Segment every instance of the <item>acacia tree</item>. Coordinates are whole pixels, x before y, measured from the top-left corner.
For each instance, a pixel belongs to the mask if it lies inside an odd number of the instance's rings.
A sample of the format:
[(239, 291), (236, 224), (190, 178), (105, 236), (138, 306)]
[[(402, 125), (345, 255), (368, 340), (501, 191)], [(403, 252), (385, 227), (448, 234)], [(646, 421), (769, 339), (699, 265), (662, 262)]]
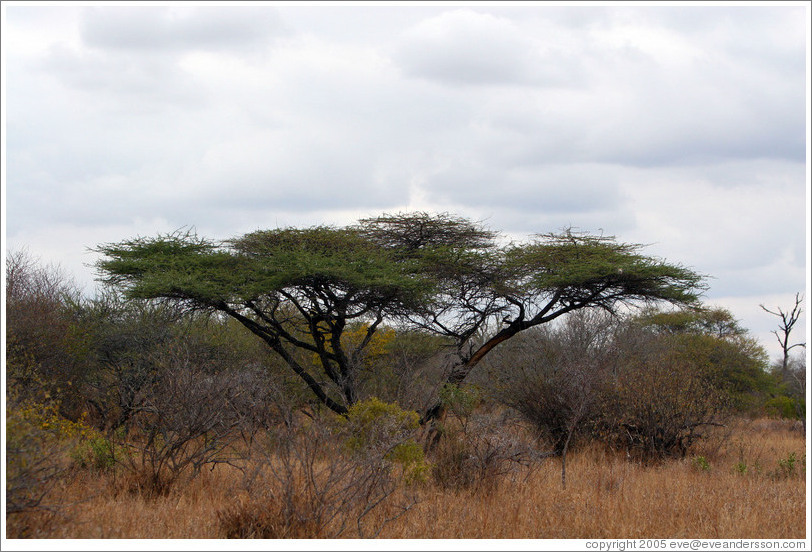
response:
[[(702, 287), (702, 277), (689, 269), (640, 254), (641, 245), (618, 243), (614, 238), (578, 233), (571, 230), (534, 236), (528, 243), (501, 245), (498, 234), (478, 223), (448, 214), (401, 213), (360, 220), (356, 225), (340, 228), (324, 226), (257, 231), (219, 244), (188, 232), (102, 245), (97, 249), (106, 257), (97, 263), (104, 281), (122, 288), (129, 297), (165, 300), (190, 308), (214, 311), (233, 317), (259, 337), (286, 362), (325, 406), (342, 415), (358, 400), (357, 366), (376, 332), (386, 324), (416, 327), (448, 339), (454, 350), (445, 383), (461, 384), (474, 367), (495, 347), (519, 333), (581, 308), (598, 307), (613, 313), (620, 304), (663, 301), (679, 305), (694, 304)], [(341, 339), (361, 324), (365, 329), (362, 339)], [(442, 413), (440, 402), (426, 411), (424, 422)], [(302, 360), (301, 350), (317, 360), (317, 369)]]

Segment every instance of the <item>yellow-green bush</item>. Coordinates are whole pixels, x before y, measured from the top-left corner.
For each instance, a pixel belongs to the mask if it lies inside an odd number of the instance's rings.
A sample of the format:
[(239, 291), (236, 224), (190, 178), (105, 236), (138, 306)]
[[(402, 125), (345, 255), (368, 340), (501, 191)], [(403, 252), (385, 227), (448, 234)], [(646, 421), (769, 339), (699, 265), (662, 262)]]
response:
[(351, 435), (347, 441), (347, 445), (350, 450), (359, 450), (374, 446), (390, 444), (394, 441), (400, 440), (418, 428), (419, 422), (419, 416), (418, 412), (404, 410), (394, 403), (386, 403), (375, 397), (358, 402), (349, 408), (346, 418), (346, 428)]
[(10, 389), (6, 411), (6, 447), (7, 513), (14, 513), (40, 507), (46, 502), (46, 496), (57, 478), (70, 466), (68, 452), (73, 444), (80, 440), (92, 431), (83, 421), (73, 422), (61, 417), (58, 413), (58, 405), (54, 403), (41, 404), (31, 400), (18, 401), (15, 391)]
[(402, 469), (404, 480), (407, 484), (422, 483), (426, 481), (431, 470), (431, 466), (427, 461), (422, 447), (414, 439), (410, 439), (405, 442), (395, 446), (392, 450), (385, 458), (400, 465)]
[(424, 481), (429, 471), (429, 465), (426, 461), (423, 450), (411, 436), (419, 426), (419, 416), (417, 412), (404, 410), (396, 404), (384, 402), (375, 397), (354, 404), (349, 410), (342, 428), (348, 436), (345, 442), (347, 449), (353, 453), (366, 454), (373, 452), (383, 453), (385, 460), (399, 465), (407, 483)]
[(7, 430), (9, 439), (14, 436), (24, 439), (28, 437), (37, 438), (53, 439), (63, 441), (88, 437), (94, 432), (84, 421), (84, 415), (76, 422), (68, 420), (60, 415), (58, 404), (52, 402), (44, 403), (28, 400), (17, 402), (12, 399), (7, 407)]

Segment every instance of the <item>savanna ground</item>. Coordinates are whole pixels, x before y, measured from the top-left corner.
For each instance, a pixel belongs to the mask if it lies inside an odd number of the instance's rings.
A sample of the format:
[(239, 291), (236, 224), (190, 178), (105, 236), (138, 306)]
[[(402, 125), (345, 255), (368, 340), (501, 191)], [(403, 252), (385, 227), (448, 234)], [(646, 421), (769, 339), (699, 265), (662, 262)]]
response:
[[(342, 508), (341, 499), (326, 492), (320, 496), (299, 496), (297, 489), (271, 497), (260, 488), (271, 483), (244, 465), (242, 470), (223, 463), (155, 498), (136, 491), (121, 472), (73, 469), (60, 478), (45, 502), (52, 508), (7, 516), (7, 538), (216, 539), (230, 537), (355, 538), (368, 535), (388, 539), (486, 539), (698, 538), (799, 539), (806, 538), (806, 442), (798, 422), (766, 419), (739, 419), (716, 431), (716, 435), (699, 443), (685, 458), (645, 464), (629, 460), (624, 453), (613, 453), (591, 443), (573, 451), (567, 457), (566, 486), (562, 487), (560, 457), (544, 458), (514, 470), (479, 475), (471, 485), (456, 488), (438, 484), (436, 476), (420, 484), (399, 485), (381, 494), (382, 504), (365, 514), (339, 515), (329, 510)], [(305, 508), (321, 500), (326, 509), (320, 523), (293, 523), (281, 514), (277, 498), (299, 500)]]

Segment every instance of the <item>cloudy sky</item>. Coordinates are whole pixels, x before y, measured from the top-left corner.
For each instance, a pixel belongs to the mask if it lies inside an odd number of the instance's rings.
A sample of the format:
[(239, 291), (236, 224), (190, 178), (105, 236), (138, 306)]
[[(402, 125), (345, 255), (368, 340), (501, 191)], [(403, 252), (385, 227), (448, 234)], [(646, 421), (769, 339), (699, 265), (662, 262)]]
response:
[(570, 226), (649, 245), (645, 251), (712, 276), (706, 301), (729, 308), (776, 356), (775, 319), (758, 306), (791, 308), (795, 292), (808, 292), (808, 163), (809, 2), (781, 5), (554, 5), (550, 3), (469, 3), (318, 5), (283, 3), (235, 5), (171, 5), (47, 4), (3, 2), (4, 222), (7, 249), (27, 248), (44, 261), (59, 264), (92, 293), (94, 254), (87, 251), (100, 243), (194, 227), (207, 238), (227, 238), (259, 228), (350, 223), (361, 217), (402, 210), (448, 211), (476, 219), (517, 238)]

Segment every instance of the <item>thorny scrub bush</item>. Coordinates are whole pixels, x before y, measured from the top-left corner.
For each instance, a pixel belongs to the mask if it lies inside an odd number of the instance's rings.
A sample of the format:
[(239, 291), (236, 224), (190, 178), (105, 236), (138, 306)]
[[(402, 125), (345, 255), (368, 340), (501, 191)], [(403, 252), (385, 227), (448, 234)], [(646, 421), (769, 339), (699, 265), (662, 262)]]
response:
[(567, 449), (573, 449), (585, 441), (583, 437), (589, 424), (596, 417), (601, 385), (611, 368), (613, 348), (612, 344), (617, 333), (617, 321), (606, 313), (590, 310), (571, 313), (559, 325), (538, 328), (517, 339), (511, 346), (499, 352), (495, 363), (489, 366), (490, 392), (500, 403), (515, 410), (530, 424), (543, 444), (556, 454), (564, 456)]
[(402, 480), (393, 469), (393, 459), (388, 458), (394, 448), (366, 447), (350, 451), (347, 446), (347, 432), (336, 429), (334, 422), (317, 420), (278, 427), (265, 447), (255, 444), (250, 471), (246, 471), (242, 487), (243, 493), (234, 503), (218, 512), (221, 535), (228, 538), (337, 538), (350, 532), (359, 538), (376, 537), (385, 525), (407, 512), (417, 503), (416, 495), (399, 484)]
[(177, 481), (196, 477), (204, 466), (239, 460), (230, 452), (230, 446), (242, 436), (238, 430), (243, 424), (243, 408), (238, 408), (246, 391), (239, 384), (239, 379), (227, 372), (218, 372), (205, 365), (192, 363), (185, 348), (181, 342), (164, 350), (155, 364), (162, 372), (148, 391), (142, 404), (134, 414), (126, 439), (116, 443), (127, 450), (120, 460), (130, 476), (131, 489), (151, 497), (166, 494)]
[(74, 421), (78, 420), (86, 406), (81, 395), (82, 383), (86, 370), (87, 349), (84, 329), (75, 323), (72, 307), (80, 297), (79, 289), (72, 280), (57, 267), (50, 265), (44, 267), (25, 250), (6, 253), (5, 318), (6, 350), (8, 369), (6, 374), (8, 385), (17, 385), (18, 398), (57, 405), (60, 414)]
[(656, 357), (640, 363), (630, 363), (610, 381), (601, 393), (600, 416), (593, 426), (593, 435), (611, 447), (626, 451), (630, 457), (643, 460), (654, 460), (669, 457), (684, 457), (696, 441), (703, 438), (708, 427), (719, 425), (724, 415), (725, 400), (721, 391), (708, 384), (694, 366)]
[(442, 437), (432, 451), (431, 457), (433, 482), (441, 488), (455, 491), (466, 490), (476, 493), (490, 493), (506, 475), (514, 475), (520, 472), (519, 468), (530, 466), (548, 455), (538, 453), (533, 446), (520, 436), (520, 431), (515, 431), (507, 417), (495, 420), (487, 416), (472, 415), (464, 424), (455, 418), (449, 417), (441, 428)]

